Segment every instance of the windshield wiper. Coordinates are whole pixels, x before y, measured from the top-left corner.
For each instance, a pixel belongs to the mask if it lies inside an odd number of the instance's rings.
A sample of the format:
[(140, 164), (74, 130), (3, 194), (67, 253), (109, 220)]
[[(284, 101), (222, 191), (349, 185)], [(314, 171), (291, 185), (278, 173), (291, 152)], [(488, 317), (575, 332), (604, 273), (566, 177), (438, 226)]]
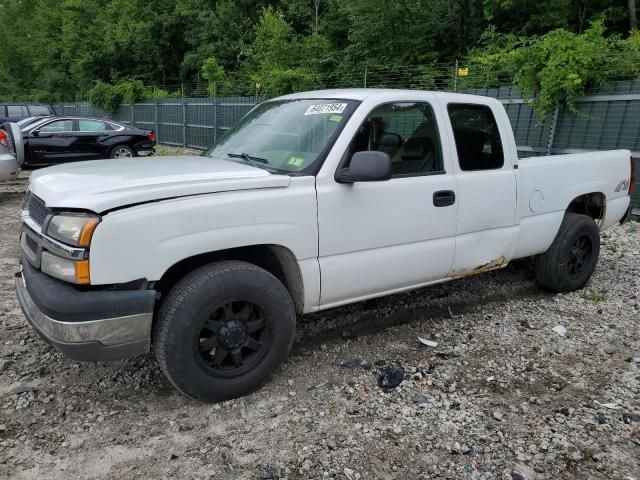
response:
[[(243, 153), (238, 154), (236, 153), (229, 153), (225, 154), (229, 157), (234, 158), (239, 158), (243, 159), (249, 163), (254, 164), (254, 162), (258, 162), (266, 164), (270, 164), (268, 160), (263, 158), (250, 155), (251, 154)], [(255, 166), (257, 165), (252, 165)]]

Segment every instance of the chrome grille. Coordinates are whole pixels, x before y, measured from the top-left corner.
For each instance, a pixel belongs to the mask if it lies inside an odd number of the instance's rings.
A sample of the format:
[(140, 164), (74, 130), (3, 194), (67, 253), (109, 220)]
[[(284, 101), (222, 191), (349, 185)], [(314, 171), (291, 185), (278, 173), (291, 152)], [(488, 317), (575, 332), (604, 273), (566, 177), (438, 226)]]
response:
[(40, 226), (42, 226), (46, 218), (51, 212), (46, 206), (44, 201), (35, 195), (30, 192), (26, 200), (28, 213), (32, 220)]
[(30, 236), (27, 235), (25, 239), (27, 245), (31, 251), (36, 252), (37, 252), (38, 248), (38, 244), (35, 239), (34, 239)]

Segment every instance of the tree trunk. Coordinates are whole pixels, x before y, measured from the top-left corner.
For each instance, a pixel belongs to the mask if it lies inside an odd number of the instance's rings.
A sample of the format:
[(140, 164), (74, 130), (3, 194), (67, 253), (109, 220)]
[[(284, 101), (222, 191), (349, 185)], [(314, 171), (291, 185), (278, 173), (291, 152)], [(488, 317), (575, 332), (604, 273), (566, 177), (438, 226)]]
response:
[(628, 0), (629, 15), (630, 21), (630, 30), (638, 29), (638, 21), (636, 4), (636, 0)]
[(578, 24), (578, 33), (583, 33), (584, 23), (586, 18), (588, 5), (588, 0), (578, 0), (575, 4), (577, 18)]
[[(318, 34), (319, 18), (320, 0), (314, 0), (314, 14), (315, 26), (314, 33)], [(631, 1), (633, 0), (628, 0)]]

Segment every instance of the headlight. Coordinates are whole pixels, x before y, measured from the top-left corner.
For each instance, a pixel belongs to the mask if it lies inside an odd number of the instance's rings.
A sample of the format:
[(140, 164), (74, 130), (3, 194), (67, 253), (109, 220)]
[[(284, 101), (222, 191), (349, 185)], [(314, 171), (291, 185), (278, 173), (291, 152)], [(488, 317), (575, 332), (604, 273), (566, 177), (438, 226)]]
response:
[(48, 235), (64, 243), (79, 247), (89, 247), (93, 232), (100, 221), (98, 217), (84, 214), (63, 213), (55, 216), (51, 219), (47, 231)]
[(59, 279), (67, 282), (86, 285), (90, 283), (89, 272), (89, 260), (76, 261), (59, 257), (43, 250), (41, 260), (41, 268), (42, 272)]

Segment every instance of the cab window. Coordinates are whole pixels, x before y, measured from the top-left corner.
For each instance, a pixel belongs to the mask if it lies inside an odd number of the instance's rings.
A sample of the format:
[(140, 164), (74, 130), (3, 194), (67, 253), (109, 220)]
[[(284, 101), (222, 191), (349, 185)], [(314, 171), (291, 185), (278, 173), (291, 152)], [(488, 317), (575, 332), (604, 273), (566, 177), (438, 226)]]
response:
[(433, 110), (430, 104), (419, 102), (400, 102), (382, 105), (374, 110), (360, 127), (347, 152), (347, 163), (354, 154), (361, 151), (380, 151), (388, 154), (391, 158), (394, 177), (430, 174), (444, 172), (439, 134)]
[(453, 130), (460, 168), (464, 171), (499, 169), (503, 167), (504, 161), (503, 146), (498, 126), (490, 107), (476, 104), (448, 104), (448, 111)]

